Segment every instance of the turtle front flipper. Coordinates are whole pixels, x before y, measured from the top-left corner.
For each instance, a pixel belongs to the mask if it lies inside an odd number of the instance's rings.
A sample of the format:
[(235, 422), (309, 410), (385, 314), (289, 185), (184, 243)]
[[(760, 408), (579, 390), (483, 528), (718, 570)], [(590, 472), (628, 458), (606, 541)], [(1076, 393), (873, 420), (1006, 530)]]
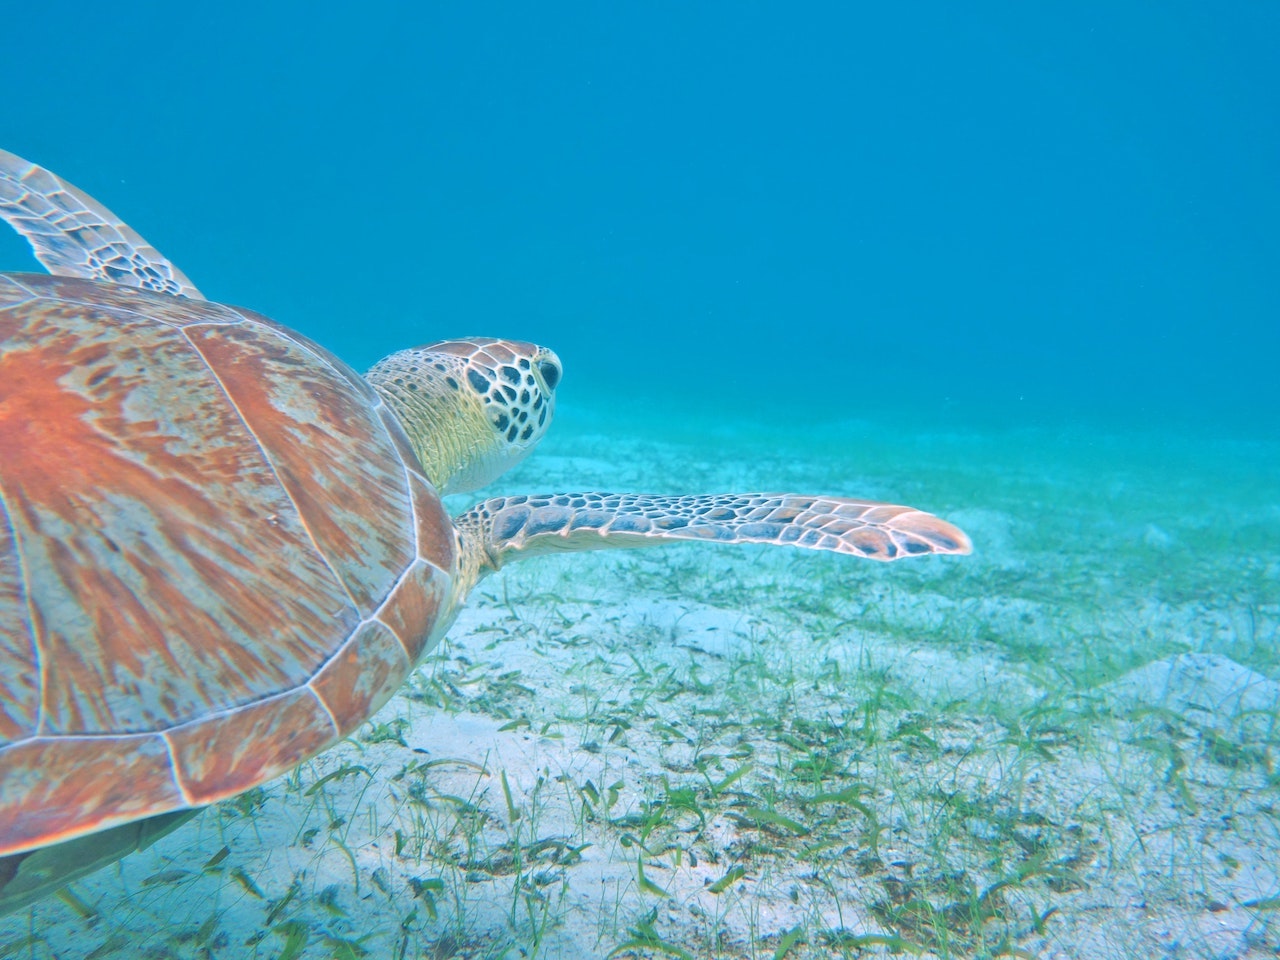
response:
[(205, 299), (186, 276), (102, 204), (52, 173), (0, 149), (0, 216), (30, 242), (38, 261), (53, 275), (102, 281), (201, 300)]
[(837, 552), (882, 561), (929, 554), (967, 554), (972, 550), (968, 537), (958, 528), (930, 514), (909, 507), (865, 500), (785, 494), (737, 494), (694, 496), (658, 496), (591, 492), (585, 493), (497, 498), (482, 502), (453, 520), (465, 545), (479, 560), (479, 576), (497, 569), (508, 560), (550, 552), (640, 546), (686, 541), (774, 544)]

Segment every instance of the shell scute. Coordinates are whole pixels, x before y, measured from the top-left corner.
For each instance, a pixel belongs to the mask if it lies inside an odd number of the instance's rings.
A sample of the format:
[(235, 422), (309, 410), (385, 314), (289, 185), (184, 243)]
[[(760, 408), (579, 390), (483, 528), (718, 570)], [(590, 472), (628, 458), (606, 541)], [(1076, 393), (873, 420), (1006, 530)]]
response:
[[(44, 299), (0, 312), (0, 484), (23, 561), (37, 649), (45, 670), (41, 734), (135, 733), (160, 729), (303, 683), (360, 619), (335, 575), (319, 555), (257, 443), (180, 330), (113, 310)], [(4, 623), (0, 642), (10, 653), (26, 642), (17, 623)]]
[(0, 496), (0, 630), (12, 625), (13, 639), (0, 642), (0, 746), (34, 735), (39, 718), (40, 700), (38, 655), (26, 600), (25, 579), (5, 504)]
[(374, 620), (362, 624), (344, 646), (321, 670), (311, 682), (311, 687), (330, 712), (341, 736), (347, 736), (384, 703), (397, 689), (411, 665), (401, 644), (386, 625)]
[(439, 614), (448, 589), (449, 578), (432, 564), (420, 560), (410, 568), (379, 614), (379, 619), (387, 625), (403, 646), (410, 664), (415, 666), (437, 636)]
[(418, 555), (427, 560), (443, 571), (453, 571), (457, 557), (456, 531), (433, 487), (428, 480), (415, 473), (409, 475), (409, 484), (415, 507), (415, 518)]
[(9, 276), (0, 276), (0, 310), (35, 299), (37, 295), (25, 286), (19, 283), (17, 279)]
[(262, 324), (248, 323), (232, 328), (192, 326), (185, 331), (264, 450), (319, 551), (343, 583), (361, 617), (370, 616), (414, 557), (406, 533), (412, 529), (412, 511), (405, 479), (405, 464), (387, 436), (380, 417), (363, 393), (353, 390), (344, 370), (336, 369), (300, 342)]
[(238, 324), (244, 322), (244, 317), (232, 308), (209, 301), (156, 294), (152, 291), (117, 284), (88, 282), (79, 278), (39, 274), (20, 274), (15, 280), (39, 297), (97, 311), (107, 311), (130, 317), (182, 328), (189, 324)]
[(309, 687), (304, 687), (268, 700), (247, 704), (227, 713), (205, 718), (163, 734), (171, 747), (177, 778), (190, 805), (203, 805), (233, 796), (288, 770), (334, 741), (339, 734), (327, 709)]
[[(70, 277), (0, 277), (0, 775), (0, 856), (237, 794), (315, 754), (358, 725), (397, 688), (435, 627), (450, 574), (417, 557), (423, 530), (448, 522), (430, 485), (408, 481), (412, 469), (372, 389), (328, 352), (251, 312)], [(432, 532), (429, 556), (450, 563), (452, 542)]]
[(173, 809), (186, 804), (175, 782), (168, 748), (159, 734), (112, 738), (39, 738), (12, 746), (4, 751), (4, 790), (0, 790), (0, 851), (20, 850), (132, 820), (158, 810)]

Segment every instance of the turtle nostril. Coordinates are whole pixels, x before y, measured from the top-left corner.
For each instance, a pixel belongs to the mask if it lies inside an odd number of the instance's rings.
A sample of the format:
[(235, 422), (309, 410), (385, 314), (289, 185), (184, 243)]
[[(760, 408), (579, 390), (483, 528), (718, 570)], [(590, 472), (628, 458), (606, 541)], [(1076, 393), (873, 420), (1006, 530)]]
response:
[(550, 390), (555, 390), (561, 377), (561, 370), (558, 364), (550, 360), (543, 360), (538, 363), (539, 371), (549, 391)]

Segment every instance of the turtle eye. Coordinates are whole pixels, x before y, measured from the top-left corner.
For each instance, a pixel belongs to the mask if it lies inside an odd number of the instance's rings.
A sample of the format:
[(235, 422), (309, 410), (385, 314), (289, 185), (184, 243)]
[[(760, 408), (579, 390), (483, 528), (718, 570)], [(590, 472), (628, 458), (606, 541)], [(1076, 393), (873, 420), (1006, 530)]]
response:
[(551, 360), (545, 359), (538, 362), (538, 368), (544, 382), (549, 390), (555, 391), (561, 376), (561, 370), (558, 364)]

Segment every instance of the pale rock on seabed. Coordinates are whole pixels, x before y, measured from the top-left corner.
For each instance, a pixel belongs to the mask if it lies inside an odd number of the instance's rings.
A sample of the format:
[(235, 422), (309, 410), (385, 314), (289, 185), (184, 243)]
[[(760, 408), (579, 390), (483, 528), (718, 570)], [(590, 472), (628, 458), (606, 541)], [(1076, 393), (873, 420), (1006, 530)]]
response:
[(1266, 958), (1280, 953), (1280, 502), (1260, 477), (1275, 475), (1280, 449), (1257, 445), (1180, 448), (1165, 438), (976, 433), (910, 437), (862, 423), (835, 424), (806, 437), (717, 433), (711, 446), (685, 437), (619, 441), (585, 415), (560, 425), (542, 452), (501, 484), (504, 491), (605, 488), (665, 492), (789, 489), (894, 499), (942, 514), (971, 533), (975, 555), (880, 565), (796, 551), (688, 547), (568, 556), (514, 565), (482, 584), (445, 644), (360, 734), (286, 778), (212, 810), (144, 852), (72, 886), (72, 896), (0, 920), (0, 957), (849, 957), (886, 954), (929, 957)]

